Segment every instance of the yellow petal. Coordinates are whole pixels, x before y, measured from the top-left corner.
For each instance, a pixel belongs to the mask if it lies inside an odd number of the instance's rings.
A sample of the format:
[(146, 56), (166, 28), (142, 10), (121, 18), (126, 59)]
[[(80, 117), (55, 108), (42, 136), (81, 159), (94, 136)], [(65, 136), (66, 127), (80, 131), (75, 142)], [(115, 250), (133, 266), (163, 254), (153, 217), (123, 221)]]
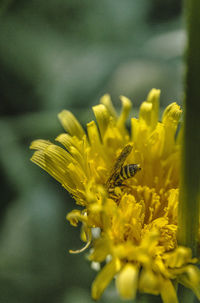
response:
[(162, 117), (162, 121), (165, 128), (165, 138), (164, 151), (163, 155), (164, 157), (172, 152), (174, 147), (175, 147), (175, 137), (179, 120), (182, 113), (180, 106), (179, 106), (174, 102), (175, 103), (171, 103), (165, 110)]
[(85, 133), (81, 125), (75, 117), (70, 111), (64, 110), (62, 112), (58, 114), (58, 117), (63, 127), (66, 131), (67, 132), (72, 136), (76, 136), (81, 139), (85, 134)]
[(144, 101), (141, 106), (140, 108), (139, 119), (142, 123), (142, 121), (146, 123), (150, 128), (152, 130), (156, 127), (158, 120), (159, 99), (160, 95), (160, 90), (154, 89), (152, 89), (148, 95), (147, 97), (147, 101)]
[(75, 163), (70, 163), (67, 167), (67, 171), (69, 175), (73, 178), (74, 182), (78, 188), (84, 188), (84, 186), (82, 186), (86, 183), (86, 179), (87, 179), (85, 175), (85, 171), (83, 171), (83, 169), (78, 165), (73, 164)]
[(169, 105), (168, 105), (164, 111), (162, 118), (162, 122), (167, 125), (167, 124), (171, 124), (173, 123), (177, 124), (179, 120), (182, 113), (182, 111), (179, 105), (175, 102), (174, 102)]
[(106, 264), (99, 274), (97, 276), (92, 285), (92, 298), (95, 300), (99, 299), (105, 289), (111, 281), (115, 275), (120, 269), (120, 261), (117, 259), (115, 258), (110, 261), (110, 262)]
[[(78, 194), (76, 187), (80, 189), (83, 188), (82, 184), (76, 174), (83, 175), (83, 170), (81, 170), (79, 165), (71, 155), (66, 151), (60, 147), (53, 144), (47, 146), (47, 148), (43, 151), (37, 151), (32, 155), (31, 161), (35, 163), (41, 167), (45, 170), (58, 181), (68, 190), (75, 196)], [(76, 185), (76, 180), (78, 182)], [(73, 168), (76, 167), (76, 169)]]
[[(44, 152), (40, 151), (36, 151), (33, 155), (31, 159), (32, 163), (33, 162), (42, 168), (46, 171), (58, 181), (62, 184), (66, 183), (65, 182), (65, 174), (63, 170), (62, 170), (53, 163), (52, 162)], [(70, 187), (71, 184), (73, 188), (73, 186), (70, 181), (68, 184), (68, 190)]]
[(93, 107), (93, 111), (95, 115), (99, 128), (101, 136), (102, 140), (103, 138), (109, 123), (111, 117), (107, 109), (104, 104), (100, 104), (98, 105)]
[(131, 118), (131, 138), (134, 143), (137, 142), (139, 135), (139, 123), (138, 119), (134, 118)]
[(154, 273), (151, 269), (147, 269), (143, 268), (140, 275), (139, 284), (139, 288), (141, 292), (143, 292), (157, 295), (158, 293), (159, 295), (159, 276)]
[(151, 118), (152, 104), (145, 101), (144, 101), (140, 107), (139, 118), (140, 122), (144, 121), (149, 127), (151, 124)]
[(100, 98), (100, 103), (104, 104), (109, 112), (111, 116), (112, 116), (116, 119), (117, 118), (117, 114), (113, 105), (109, 94), (105, 94), (104, 96)]
[(164, 258), (166, 259), (165, 261), (166, 265), (170, 267), (171, 268), (177, 268), (181, 267), (186, 264), (191, 262), (192, 257), (192, 253), (190, 248), (179, 246), (172, 252), (165, 254)]
[(200, 299), (200, 271), (197, 267), (192, 265), (187, 265), (189, 266), (186, 266), (185, 270), (182, 275), (178, 276), (178, 282), (182, 284), (186, 287), (192, 289), (192, 290), (196, 295), (199, 301)]
[(87, 222), (87, 216), (83, 216), (85, 215), (80, 211), (75, 209), (76, 210), (73, 210), (69, 213), (68, 213), (66, 217), (68, 221), (69, 221), (71, 225), (76, 226), (78, 226), (78, 223), (81, 222)]
[(137, 290), (138, 274), (138, 268), (135, 266), (131, 264), (127, 264), (120, 272), (117, 276), (116, 281), (116, 285), (120, 295), (122, 299), (134, 299), (136, 295)]
[(152, 105), (151, 122), (152, 129), (154, 129), (156, 126), (158, 121), (159, 109), (160, 90), (158, 89), (152, 89), (149, 93), (147, 97), (147, 102), (151, 103)]
[(55, 140), (59, 142), (69, 151), (71, 146), (75, 146), (77, 144), (73, 141), (75, 141), (75, 138), (78, 139), (75, 137), (73, 137), (70, 135), (66, 133), (62, 134), (60, 134)]
[(35, 140), (31, 143), (30, 148), (30, 149), (41, 150), (41, 151), (46, 149), (48, 146), (52, 144), (49, 140), (45, 140), (40, 139), (36, 140)]
[(110, 244), (109, 239), (105, 238), (99, 238), (94, 241), (94, 249), (89, 257), (90, 260), (98, 262), (103, 262), (106, 258), (109, 253), (110, 253)]
[(100, 152), (102, 156), (102, 146), (100, 138), (98, 129), (96, 123), (93, 121), (91, 121), (91, 122), (87, 124), (87, 131), (89, 139), (89, 141), (91, 145), (94, 152)]
[(161, 288), (161, 297), (163, 301), (163, 303), (178, 303), (178, 300), (176, 292), (174, 287), (171, 281), (166, 279), (162, 279)]
[(127, 119), (131, 109), (132, 105), (131, 100), (124, 96), (120, 96), (120, 98), (122, 105), (122, 111), (118, 120), (117, 124), (119, 128), (121, 128), (125, 126), (125, 123)]
[(152, 131), (150, 136), (148, 137), (147, 142), (148, 150), (147, 148), (148, 156), (151, 157), (153, 159), (160, 157), (162, 154), (164, 146), (164, 128), (162, 124), (158, 122), (156, 128)]

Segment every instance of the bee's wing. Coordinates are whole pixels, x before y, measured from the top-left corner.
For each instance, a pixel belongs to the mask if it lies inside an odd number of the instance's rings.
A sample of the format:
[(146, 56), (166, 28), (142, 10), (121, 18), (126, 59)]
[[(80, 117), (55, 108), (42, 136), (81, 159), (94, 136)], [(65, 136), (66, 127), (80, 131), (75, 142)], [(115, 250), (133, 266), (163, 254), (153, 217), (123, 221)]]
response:
[(111, 175), (108, 179), (106, 183), (107, 186), (109, 186), (109, 185), (113, 180), (116, 175), (116, 174), (121, 168), (126, 159), (132, 150), (133, 146), (129, 144), (124, 147), (116, 161), (111, 173)]

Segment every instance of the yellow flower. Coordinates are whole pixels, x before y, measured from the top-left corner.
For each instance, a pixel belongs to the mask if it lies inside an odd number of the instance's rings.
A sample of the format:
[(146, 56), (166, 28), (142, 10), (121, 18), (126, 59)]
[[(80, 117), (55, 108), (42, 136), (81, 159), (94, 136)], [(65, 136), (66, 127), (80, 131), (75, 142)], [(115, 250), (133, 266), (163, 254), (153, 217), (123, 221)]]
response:
[[(134, 298), (137, 291), (156, 295), (160, 294), (164, 303), (178, 302), (176, 291), (176, 284), (180, 283), (192, 289), (199, 299), (200, 297), (200, 272), (194, 264), (198, 260), (191, 257), (191, 249), (177, 245), (177, 216), (180, 170), (180, 132), (177, 136), (177, 127), (181, 113), (180, 107), (175, 103), (170, 104), (164, 111), (161, 122), (158, 122), (160, 90), (152, 89), (149, 94), (146, 101), (141, 105), (138, 119), (132, 117), (130, 133), (125, 125), (131, 108), (131, 101), (125, 97), (121, 97), (122, 105), (122, 113), (118, 116), (108, 95), (103, 96), (99, 105), (92, 107), (98, 124), (93, 121), (87, 124), (87, 134), (71, 112), (64, 110), (59, 114), (59, 118), (67, 133), (59, 135), (56, 139), (64, 148), (44, 140), (37, 140), (31, 143), (31, 148), (36, 150), (31, 160), (44, 169), (57, 180), (70, 192), (78, 204), (82, 206), (82, 210), (75, 209), (66, 216), (72, 225), (76, 226), (82, 221), (81, 239), (87, 243), (84, 248), (75, 252), (82, 251), (91, 244), (89, 259), (93, 262), (107, 262), (98, 274), (92, 285), (92, 298), (97, 299), (115, 276), (117, 290), (122, 298), (129, 299)], [(130, 177), (130, 164), (138, 164), (138, 169), (134, 176)]]

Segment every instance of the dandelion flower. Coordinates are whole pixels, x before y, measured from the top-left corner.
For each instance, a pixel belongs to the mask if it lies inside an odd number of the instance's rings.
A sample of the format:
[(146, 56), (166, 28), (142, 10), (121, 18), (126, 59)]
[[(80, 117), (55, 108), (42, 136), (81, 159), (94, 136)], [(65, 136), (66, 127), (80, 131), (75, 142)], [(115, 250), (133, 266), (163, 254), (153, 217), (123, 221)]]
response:
[[(191, 249), (179, 246), (177, 242), (177, 214), (179, 190), (180, 168), (180, 134), (177, 135), (177, 128), (181, 114), (181, 108), (175, 103), (171, 103), (164, 112), (160, 123), (158, 119), (160, 90), (152, 89), (149, 94), (146, 101), (141, 104), (139, 118), (131, 118), (131, 126), (130, 133), (126, 126), (126, 122), (131, 109), (131, 102), (127, 97), (121, 96), (122, 108), (121, 114), (118, 116), (108, 95), (103, 96), (99, 105), (92, 107), (97, 120), (87, 124), (87, 133), (71, 112), (64, 110), (59, 114), (59, 118), (66, 132), (57, 137), (56, 141), (62, 144), (64, 148), (45, 140), (32, 141), (31, 148), (36, 150), (31, 160), (45, 170), (58, 181), (71, 193), (77, 204), (82, 206), (82, 210), (74, 209), (66, 217), (74, 227), (82, 222), (81, 239), (86, 242), (84, 247), (76, 252), (80, 252), (91, 246), (89, 258), (95, 264), (104, 263), (92, 285), (92, 297), (97, 300), (114, 277), (116, 286), (120, 296), (125, 299), (135, 298), (137, 291), (161, 296), (164, 303), (178, 302), (175, 286), (178, 282), (193, 290), (196, 295), (200, 300), (200, 272), (195, 264), (198, 260), (192, 257)], [(137, 165), (135, 171), (131, 176), (129, 167), (133, 164)]]

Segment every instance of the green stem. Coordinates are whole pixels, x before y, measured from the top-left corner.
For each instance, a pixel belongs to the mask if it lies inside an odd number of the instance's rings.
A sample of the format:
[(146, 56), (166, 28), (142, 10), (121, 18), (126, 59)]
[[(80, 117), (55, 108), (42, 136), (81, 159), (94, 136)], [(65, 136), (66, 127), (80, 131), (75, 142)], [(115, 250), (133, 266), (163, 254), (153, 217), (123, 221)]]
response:
[(200, 205), (199, 207), (200, 197), (200, 0), (185, 0), (185, 11), (187, 23), (188, 43), (188, 47), (186, 57), (187, 68), (186, 75), (185, 100), (184, 133), (182, 157), (182, 172), (181, 189), (179, 206), (178, 229), (179, 227), (178, 234), (179, 244), (191, 247), (193, 255), (197, 255), (198, 235), (199, 219)]

